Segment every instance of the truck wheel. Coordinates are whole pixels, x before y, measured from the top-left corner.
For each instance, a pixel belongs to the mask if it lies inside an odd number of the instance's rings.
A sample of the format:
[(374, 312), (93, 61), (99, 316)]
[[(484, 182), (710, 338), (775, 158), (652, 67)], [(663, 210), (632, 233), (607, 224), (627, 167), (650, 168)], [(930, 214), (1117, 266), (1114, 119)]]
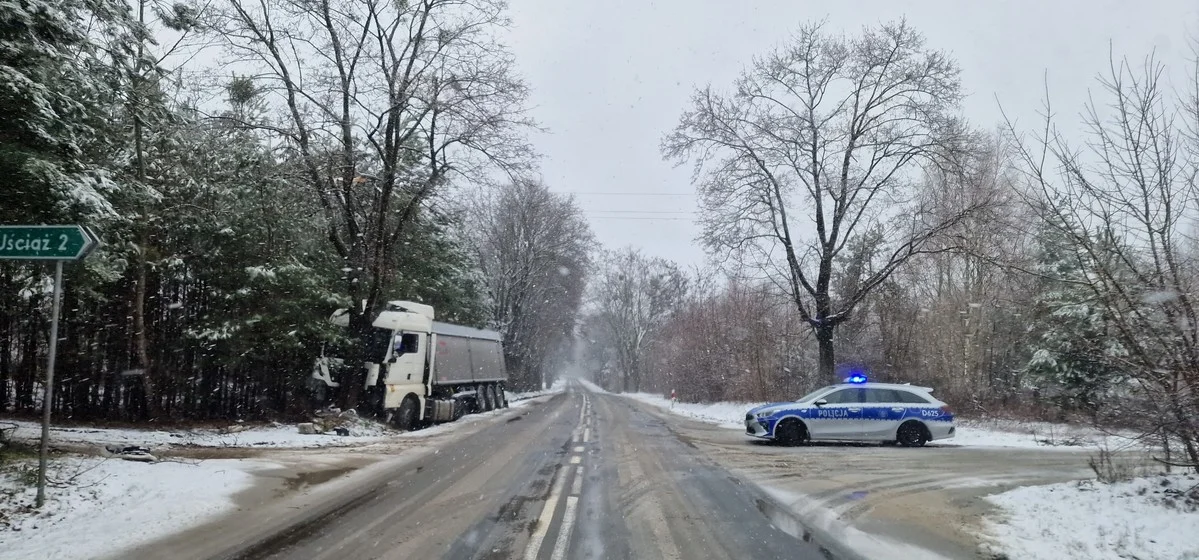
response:
[(925, 426), (919, 422), (913, 420), (906, 422), (899, 427), (897, 431), (896, 438), (899, 444), (906, 447), (919, 447), (924, 445), (929, 439)]
[(499, 408), (498, 396), (496, 394), (494, 385), (487, 385), (485, 389), (487, 397), (488, 406), (488, 410), (494, 410)]
[(418, 410), (418, 404), (415, 399), (408, 397), (403, 400), (394, 417), (394, 422), (399, 429), (407, 431), (411, 431), (415, 429), (419, 419)]
[(486, 386), (482, 385), (478, 385), (476, 388), (476, 393), (479, 405), (478, 406), (480, 412), (487, 412), (492, 410), (492, 402)]

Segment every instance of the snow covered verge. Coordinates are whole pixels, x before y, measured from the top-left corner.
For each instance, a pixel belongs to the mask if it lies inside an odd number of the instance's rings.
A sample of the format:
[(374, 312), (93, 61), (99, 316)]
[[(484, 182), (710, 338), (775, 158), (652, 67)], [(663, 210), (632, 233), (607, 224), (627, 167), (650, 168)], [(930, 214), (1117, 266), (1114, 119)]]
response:
[(533, 398), (558, 393), (564, 391), (568, 380), (558, 377), (548, 389), (538, 391), (522, 392), (505, 391), (510, 404), (515, 402), (526, 401)]
[(233, 496), (251, 485), (254, 470), (272, 467), (271, 463), (255, 460), (209, 460), (191, 463), (161, 462), (152, 464), (114, 459), (86, 458), (68, 458), (54, 461), (48, 478), (60, 484), (47, 489), (47, 503), (40, 511), (32, 509), (35, 493), (29, 469), (36, 468), (32, 462), (8, 464), (0, 474), (0, 559), (51, 559), (94, 558), (113, 554), (204, 522), (236, 507)]
[(1088, 425), (1014, 420), (998, 418), (979, 419), (969, 418), (957, 418), (958, 433), (947, 443), (976, 446), (1056, 449), (1093, 449), (1099, 447), (1116, 451), (1143, 447), (1142, 443), (1137, 440), (1136, 434), (1128, 431), (1105, 432)]
[[(991, 419), (983, 420), (958, 418), (956, 422), (957, 430), (954, 438), (932, 442), (933, 446), (954, 446), (1065, 450), (1092, 450), (1101, 446), (1115, 450), (1121, 450), (1138, 445), (1131, 434), (1106, 434), (1089, 426)], [(749, 403), (731, 402), (697, 403), (674, 402), (658, 394), (642, 393), (622, 393), (623, 396), (666, 410), (672, 413), (732, 429), (745, 430), (744, 418), (747, 410), (767, 403)]]
[(1199, 558), (1199, 474), (1174, 474), (1154, 476), (1107, 484), (1087, 480), (1042, 486), (1023, 487), (986, 498), (999, 508), (999, 514), (988, 517), (992, 553), (998, 558), (1044, 560), (1113, 560), (1134, 558), (1138, 560), (1175, 560)]
[(593, 392), (600, 393), (609, 393), (605, 390), (589, 380), (581, 378), (575, 378), (576, 382), (577, 381), (589, 390)]
[(745, 430), (744, 418), (747, 410), (765, 403), (742, 403), (732, 402), (694, 403), (674, 402), (660, 395), (647, 393), (621, 393), (622, 396), (655, 406), (679, 415), (718, 425), (727, 428)]
[[(149, 429), (52, 426), (50, 433), (52, 443), (140, 446), (156, 449), (171, 447), (249, 447), (272, 448), (308, 448), (358, 445), (380, 441), (389, 434), (398, 435), (380, 423), (357, 418), (348, 428), (349, 436), (329, 434), (301, 434), (296, 424), (243, 425), (237, 424), (225, 429), (200, 428), (169, 430)], [(40, 423), (20, 420), (0, 420), (6, 424), (17, 424), (12, 438), (17, 441), (37, 441), (40, 437)]]

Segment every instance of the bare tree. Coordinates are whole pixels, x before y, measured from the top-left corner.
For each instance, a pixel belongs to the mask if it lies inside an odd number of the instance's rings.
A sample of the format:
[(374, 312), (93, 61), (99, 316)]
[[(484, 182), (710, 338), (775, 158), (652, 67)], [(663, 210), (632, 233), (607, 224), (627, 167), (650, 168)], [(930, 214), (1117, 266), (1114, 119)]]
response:
[(1107, 104), (1089, 103), (1083, 116), (1088, 138), (1085, 149), (1075, 149), (1056, 128), (1047, 102), (1045, 127), (1031, 139), (1016, 134), (1009, 122), (1032, 188), (1032, 203), (1043, 212), (1044, 223), (1067, 241), (1077, 275), (1059, 280), (1084, 289), (1089, 303), (1102, 309), (1104, 322), (1111, 331), (1100, 358), (1127, 374), (1129, 382), (1119, 386), (1125, 391), (1109, 409), (1120, 412), (1131, 402), (1143, 403), (1139, 417), (1152, 419), (1152, 428), (1166, 442), (1180, 442), (1190, 467), (1199, 467), (1199, 317), (1193, 297), (1199, 275), (1199, 246), (1190, 234), (1199, 209), (1195, 180), (1199, 175), (1199, 67), (1192, 76), (1191, 89), (1179, 100), (1164, 83), (1165, 67), (1150, 57), (1141, 68), (1134, 68), (1125, 60), (1112, 60), (1109, 72), (1099, 81)]
[[(240, 123), (276, 134), (300, 171), (295, 180), (320, 201), (327, 238), (344, 262), (344, 291), (350, 303), (349, 328), (361, 338), (368, 334), (372, 312), (382, 306), (387, 285), (405, 256), (398, 250), (399, 240), (424, 203), (440, 188), (456, 178), (478, 178), (486, 168), (514, 171), (528, 161), (528, 150), (520, 129), (532, 125), (524, 115), (525, 85), (513, 75), (511, 56), (494, 35), (507, 24), (502, 1), (416, 0), (226, 0), (206, 24), (223, 42), (231, 64), (252, 68), (256, 80), (282, 114), (273, 122)], [(355, 404), (364, 379), (358, 370), (345, 396), (347, 405)]]
[(643, 360), (652, 336), (678, 307), (687, 291), (687, 279), (674, 263), (661, 258), (647, 257), (634, 248), (628, 248), (605, 255), (603, 266), (596, 279), (594, 299), (600, 324), (614, 350), (615, 360), (622, 378), (622, 389), (626, 391), (640, 391), (642, 380)]
[(576, 326), (589, 266), (592, 235), (586, 220), (572, 199), (552, 192), (540, 182), (522, 179), (481, 195), (473, 204), (471, 234), (491, 297), (492, 321), (503, 334), (506, 356), (515, 387), (538, 388), (546, 382), (545, 367), (547, 358), (570, 341)]
[[(681, 164), (692, 160), (704, 211), (703, 239), (713, 254), (745, 270), (760, 273), (787, 293), (819, 343), (819, 375), (830, 379), (835, 372), (834, 332), (865, 298), (905, 262), (917, 254), (948, 250), (952, 244), (929, 242), (954, 230), (966, 216), (986, 205), (987, 200), (936, 192), (937, 185), (919, 185), (922, 169), (935, 166), (950, 168), (970, 137), (956, 115), (961, 95), (957, 64), (944, 53), (926, 48), (922, 36), (901, 22), (864, 30), (856, 39), (827, 34), (820, 25), (804, 26), (789, 45), (753, 63), (726, 96), (707, 86), (693, 94), (692, 105), (662, 144), (664, 156)], [(854, 243), (863, 259), (847, 293), (837, 296), (834, 289), (835, 263)]]

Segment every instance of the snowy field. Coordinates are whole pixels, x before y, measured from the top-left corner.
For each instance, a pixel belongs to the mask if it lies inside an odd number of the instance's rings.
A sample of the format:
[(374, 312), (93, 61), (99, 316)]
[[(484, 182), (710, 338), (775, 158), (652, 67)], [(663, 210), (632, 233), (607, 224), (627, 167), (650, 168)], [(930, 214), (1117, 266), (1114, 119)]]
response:
[(988, 518), (990, 532), (993, 537), (993, 552), (1011, 559), (1046, 560), (1178, 560), (1199, 558), (1199, 475), (1175, 475), (1137, 478), (1131, 481), (1109, 484), (1086, 481), (1019, 488), (986, 498), (1000, 508), (1001, 513)]
[[(1102, 433), (1089, 426), (1001, 420), (986, 420), (958, 419), (956, 423), (957, 431), (954, 438), (934, 442), (929, 445), (1061, 450), (1093, 450), (1099, 446), (1108, 446), (1114, 451), (1130, 448), (1137, 445), (1130, 434), (1120, 435)], [(694, 403), (672, 402), (660, 395), (647, 393), (624, 393), (623, 396), (684, 416), (730, 429), (745, 430), (744, 414), (752, 408), (767, 403), (742, 403), (734, 402)]]
[[(247, 427), (243, 430), (225, 434), (216, 429), (191, 429), (169, 430), (78, 427), (52, 426), (50, 434), (52, 443), (143, 446), (153, 449), (176, 446), (209, 447), (311, 448), (360, 445), (380, 441), (389, 435), (397, 435), (381, 424), (374, 422), (359, 420), (348, 427), (350, 435), (318, 434), (309, 435), (301, 434), (295, 424), (276, 424)], [(0, 422), (17, 424), (17, 428), (13, 436), (14, 440), (33, 441), (40, 438), (40, 423), (17, 420), (0, 420)]]
[(35, 488), (19, 480), (15, 471), (0, 472), (0, 559), (22, 560), (76, 558), (92, 558), (109, 555), (209, 520), (236, 507), (232, 496), (251, 485), (254, 470), (272, 467), (271, 463), (254, 460), (208, 460), (192, 464), (165, 462), (151, 464), (113, 459), (86, 458), (56, 461), (49, 478), (53, 480), (72, 480), (65, 488), (47, 488), (47, 503), (41, 512), (29, 513), (35, 497)]

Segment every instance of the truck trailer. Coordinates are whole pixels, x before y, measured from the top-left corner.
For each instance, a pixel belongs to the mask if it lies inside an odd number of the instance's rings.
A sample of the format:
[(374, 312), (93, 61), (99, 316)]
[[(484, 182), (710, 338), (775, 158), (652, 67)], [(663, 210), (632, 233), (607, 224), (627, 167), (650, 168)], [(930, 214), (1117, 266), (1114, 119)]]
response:
[[(372, 322), (372, 330), (366, 348), (366, 360), (362, 367), (366, 369), (365, 389), (368, 399), (379, 407), (389, 422), (406, 431), (427, 424), (455, 420), (468, 413), (508, 407), (504, 384), (508, 381), (500, 333), (436, 321), (432, 306), (406, 301), (390, 301)], [(341, 387), (336, 374), (342, 361), (322, 356), (313, 371), (314, 382), (322, 389)], [(348, 326), (348, 314), (342, 309), (331, 318), (336, 325)]]

